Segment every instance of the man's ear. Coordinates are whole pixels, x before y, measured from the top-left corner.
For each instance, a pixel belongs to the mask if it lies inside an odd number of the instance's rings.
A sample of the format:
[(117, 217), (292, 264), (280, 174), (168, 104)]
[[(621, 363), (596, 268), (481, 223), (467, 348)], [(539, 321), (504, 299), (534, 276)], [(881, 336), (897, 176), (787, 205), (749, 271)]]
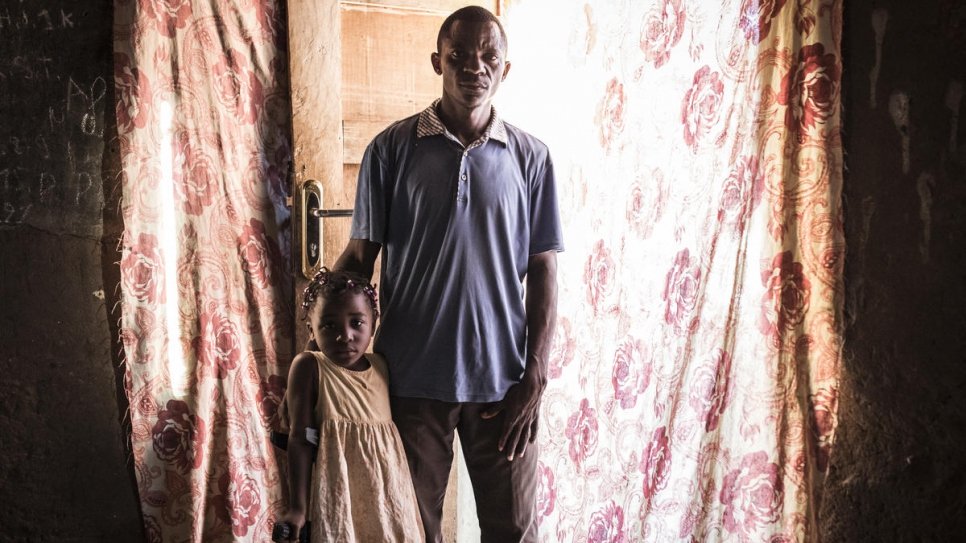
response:
[(501, 81), (505, 80), (509, 72), (511, 67), (511, 63), (508, 61), (506, 61), (502, 76)]
[(438, 52), (433, 52), (431, 55), (431, 62), (435, 72), (439, 75), (442, 75), (441, 60)]

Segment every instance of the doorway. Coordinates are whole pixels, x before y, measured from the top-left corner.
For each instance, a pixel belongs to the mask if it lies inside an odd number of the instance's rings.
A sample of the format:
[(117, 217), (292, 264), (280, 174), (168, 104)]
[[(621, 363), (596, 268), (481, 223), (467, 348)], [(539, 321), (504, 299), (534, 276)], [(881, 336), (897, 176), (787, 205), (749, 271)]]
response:
[[(332, 266), (348, 241), (359, 166), (366, 147), (375, 135), (392, 123), (419, 112), (440, 96), (440, 81), (429, 63), (438, 30), (447, 15), (466, 4), (461, 0), (395, 0), (379, 2), (325, 0), (314, 2), (293, 2), (288, 5), (293, 135), (293, 238), (296, 296), (320, 265)], [(456, 457), (444, 506), (444, 528), (448, 542), (480, 540), (472, 491), (457, 441), (454, 445)], [(306, 330), (296, 325), (296, 348), (306, 343)], [(479, 4), (500, 15), (500, 2), (492, 1)], [(374, 283), (379, 283), (377, 262)]]

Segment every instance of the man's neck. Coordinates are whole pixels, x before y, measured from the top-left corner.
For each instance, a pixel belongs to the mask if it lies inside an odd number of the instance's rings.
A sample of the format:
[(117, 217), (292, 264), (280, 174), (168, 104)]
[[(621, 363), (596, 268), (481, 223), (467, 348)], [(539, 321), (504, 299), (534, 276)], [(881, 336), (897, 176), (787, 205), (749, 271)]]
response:
[(480, 138), (485, 132), (489, 124), (492, 113), (492, 108), (490, 102), (475, 108), (465, 108), (449, 103), (444, 99), (440, 101), (437, 113), (446, 128), (466, 146)]

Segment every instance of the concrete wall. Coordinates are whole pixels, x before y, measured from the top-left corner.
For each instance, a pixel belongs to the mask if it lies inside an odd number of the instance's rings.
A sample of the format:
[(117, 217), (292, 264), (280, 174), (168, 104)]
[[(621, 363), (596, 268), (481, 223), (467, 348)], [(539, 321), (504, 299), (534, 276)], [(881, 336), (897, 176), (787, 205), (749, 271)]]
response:
[[(898, 542), (961, 541), (966, 535), (966, 354), (966, 120), (954, 120), (954, 110), (966, 105), (950, 84), (966, 82), (966, 4), (960, 1), (937, 0), (916, 1), (894, 0), (874, 2), (846, 2), (845, 57), (846, 238), (848, 243), (846, 270), (847, 312), (846, 355), (839, 410), (839, 428), (820, 517), (827, 542)], [(908, 122), (896, 124), (889, 108), (892, 99), (894, 114), (901, 96), (908, 97)], [(870, 77), (876, 65), (876, 26), (881, 39), (878, 78)], [(903, 158), (903, 137), (907, 138), (908, 156)], [(873, 79), (876, 104), (872, 105)]]
[[(848, 256), (846, 269), (848, 326), (838, 434), (820, 517), (826, 541), (953, 541), (966, 533), (966, 332), (966, 120), (959, 125), (951, 148), (952, 111), (945, 102), (951, 80), (966, 81), (966, 14), (961, 2), (946, 0), (876, 2), (887, 14), (873, 108), (869, 75), (877, 61), (871, 2), (846, 2), (845, 65), (847, 177), (845, 191)], [(0, 418), (0, 541), (139, 541), (143, 539), (134, 484), (123, 433), (124, 398), (119, 395), (115, 335), (109, 311), (117, 282), (114, 247), (119, 228), (112, 201), (116, 196), (116, 145), (110, 132), (111, 109), (101, 110), (104, 163), (91, 189), (103, 196), (103, 216), (95, 228), (68, 228), (14, 221), (0, 222)], [(99, 10), (76, 11), (74, 22), (108, 21), (102, 31), (56, 47), (83, 49), (110, 82), (110, 14)], [(896, 90), (909, 96), (908, 169), (903, 171), (902, 135), (889, 112), (890, 97)], [(16, 195), (16, 204), (47, 204), (51, 196), (25, 189)], [(3, 134), (0, 170), (10, 165), (10, 134)], [(5, 115), (19, 107), (18, 96), (0, 96)], [(41, 168), (43, 157), (19, 156), (25, 168)], [(69, 81), (51, 81), (51, 87), (70, 93)], [(14, 63), (7, 57), (0, 65), (8, 76)], [(0, 45), (9, 45), (10, 33), (0, 33)], [(89, 145), (87, 132), (73, 141)]]
[(120, 226), (115, 214), (117, 145), (113, 127), (112, 24), (111, 3), (64, 0), (0, 2), (0, 377), (0, 542), (142, 542), (142, 525), (123, 423), (126, 402), (119, 386), (115, 316), (110, 316), (117, 280), (115, 248)]
[(141, 542), (141, 522), (133, 477), (129, 467), (116, 392), (116, 376), (111, 352), (117, 348), (109, 328), (103, 295), (102, 252), (101, 240), (27, 229), (14, 230), (0, 229), (0, 373), (4, 382), (0, 394), (0, 541)]

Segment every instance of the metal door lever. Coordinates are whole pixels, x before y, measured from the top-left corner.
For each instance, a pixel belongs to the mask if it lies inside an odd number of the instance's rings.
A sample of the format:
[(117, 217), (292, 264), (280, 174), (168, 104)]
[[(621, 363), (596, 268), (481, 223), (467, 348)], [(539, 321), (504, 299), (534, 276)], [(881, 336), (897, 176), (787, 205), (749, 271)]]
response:
[(347, 209), (326, 209), (310, 208), (307, 213), (312, 216), (321, 218), (324, 217), (351, 217), (353, 213), (353, 210)]
[(301, 216), (300, 238), (301, 261), (303, 275), (310, 280), (322, 266), (324, 257), (323, 244), (325, 242), (323, 218), (338, 217), (352, 217), (353, 211), (349, 209), (324, 209), (323, 186), (318, 180), (308, 179), (299, 187)]

